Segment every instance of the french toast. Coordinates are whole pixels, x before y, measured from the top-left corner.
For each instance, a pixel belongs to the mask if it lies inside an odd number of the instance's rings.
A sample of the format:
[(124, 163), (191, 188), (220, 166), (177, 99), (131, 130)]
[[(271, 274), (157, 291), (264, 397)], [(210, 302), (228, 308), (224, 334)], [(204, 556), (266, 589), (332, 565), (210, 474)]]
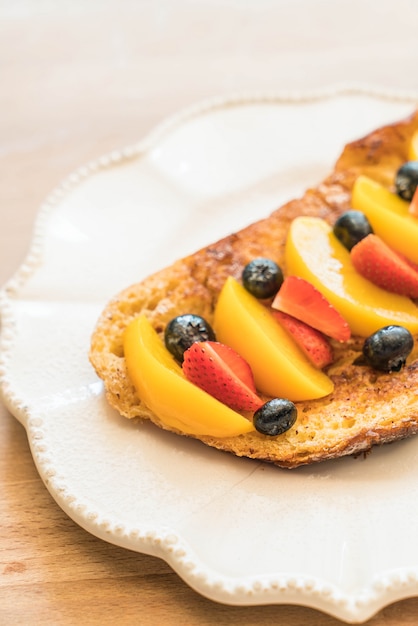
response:
[[(320, 217), (332, 225), (340, 214), (350, 208), (351, 192), (355, 180), (361, 173), (392, 188), (396, 171), (407, 160), (411, 137), (418, 128), (418, 111), (409, 118), (378, 129), (345, 147), (332, 172), (317, 187), (308, 189), (302, 197), (289, 202), (266, 217), (180, 260), (140, 282), (126, 288), (107, 304), (93, 331), (89, 355), (91, 363), (104, 384), (108, 402), (123, 416), (137, 420), (151, 420), (159, 427), (184, 435), (181, 431), (162, 422), (139, 397), (128, 375), (124, 356), (123, 337), (125, 329), (134, 318), (144, 314), (163, 340), (165, 327), (175, 316), (187, 313), (198, 314), (212, 324), (218, 296), (227, 278), (231, 276), (240, 282), (243, 269), (253, 258), (264, 257), (272, 259), (285, 269), (285, 242), (290, 223), (300, 215)], [(354, 363), (361, 353), (364, 337), (352, 336), (348, 342), (333, 342), (334, 361), (326, 370), (334, 385), (333, 393), (322, 398), (296, 402), (298, 416), (294, 426), (281, 435), (273, 437), (254, 431), (234, 436), (193, 435), (209, 446), (240, 456), (268, 462), (284, 468), (290, 468), (334, 458), (366, 452), (374, 446), (411, 436), (418, 432), (418, 336), (414, 336), (414, 347), (405, 366), (398, 372), (386, 373)]]

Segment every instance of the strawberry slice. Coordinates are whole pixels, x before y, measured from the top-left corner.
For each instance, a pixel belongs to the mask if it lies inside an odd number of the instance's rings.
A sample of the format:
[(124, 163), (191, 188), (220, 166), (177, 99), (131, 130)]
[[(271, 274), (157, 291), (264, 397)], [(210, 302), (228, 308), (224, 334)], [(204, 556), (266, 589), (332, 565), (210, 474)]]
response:
[(418, 298), (418, 266), (413, 263), (389, 247), (381, 238), (374, 234), (370, 234), (353, 247), (350, 254), (355, 269), (364, 277), (376, 285), (390, 292), (413, 298)]
[(350, 338), (351, 332), (348, 324), (340, 314), (323, 295), (311, 283), (304, 279), (296, 276), (287, 276), (281, 286), (272, 303), (272, 308), (278, 310), (292, 316), (328, 336), (340, 341), (346, 341)]
[(324, 334), (292, 316), (280, 311), (272, 311), (274, 318), (284, 327), (311, 362), (316, 368), (321, 369), (325, 367), (333, 362), (333, 352), (328, 339)]
[(409, 206), (409, 214), (415, 217), (418, 217), (418, 186), (415, 191)]
[(238, 411), (254, 411), (261, 407), (263, 403), (257, 394), (251, 367), (235, 350), (219, 342), (209, 341), (196, 342), (184, 352), (183, 371), (187, 379), (217, 399), (231, 408)]

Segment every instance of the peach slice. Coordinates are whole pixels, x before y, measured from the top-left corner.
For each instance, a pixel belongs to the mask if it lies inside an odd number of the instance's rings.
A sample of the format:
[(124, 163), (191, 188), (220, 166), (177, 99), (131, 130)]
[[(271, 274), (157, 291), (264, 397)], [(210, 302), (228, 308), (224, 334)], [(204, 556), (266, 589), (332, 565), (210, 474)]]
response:
[(363, 212), (367, 216), (375, 234), (379, 236), (391, 247), (407, 257), (418, 265), (418, 219), (409, 213), (409, 203), (376, 182), (365, 176), (359, 176), (354, 183), (352, 194), (352, 207)]
[(408, 154), (409, 160), (418, 160), (418, 131), (415, 131), (412, 136), (409, 147), (409, 151)]
[(367, 336), (384, 326), (390, 324), (401, 324), (414, 333), (418, 333), (418, 308), (409, 298), (390, 293), (374, 285), (355, 270), (348, 251), (332, 232), (332, 227), (320, 218), (303, 216), (295, 219), (290, 226), (286, 244), (286, 269), (288, 274), (293, 274), (304, 278), (313, 284), (341, 314), (348, 323), (353, 334)]
[(268, 396), (285, 398), (295, 401), (314, 399), (330, 394), (333, 389), (333, 383), (327, 375), (313, 366), (285, 330), (274, 318), (272, 313), (233, 278), (229, 276), (222, 289), (215, 309), (214, 328), (218, 340), (228, 345), (238, 352), (251, 366), (257, 389)]
[(173, 358), (146, 317), (141, 315), (129, 324), (124, 333), (124, 354), (128, 374), (139, 396), (152, 412), (167, 426), (191, 435), (210, 435), (216, 437), (230, 437), (254, 431), (252, 422), (220, 402), (187, 380), (185, 378), (181, 368)]
[[(365, 206), (374, 205), (382, 206), (402, 216), (408, 215), (408, 202), (378, 182), (364, 175), (360, 175), (355, 181), (352, 194), (354, 197), (355, 204), (360, 204)], [(359, 208), (358, 210), (363, 210)]]

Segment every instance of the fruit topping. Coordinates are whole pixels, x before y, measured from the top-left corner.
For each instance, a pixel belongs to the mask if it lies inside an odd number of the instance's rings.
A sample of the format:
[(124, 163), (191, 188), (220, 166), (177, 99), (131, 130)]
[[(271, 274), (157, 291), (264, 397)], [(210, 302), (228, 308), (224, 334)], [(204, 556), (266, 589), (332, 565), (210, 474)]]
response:
[(408, 209), (409, 214), (415, 217), (418, 217), (418, 188), (417, 188), (412, 199)]
[(333, 352), (328, 339), (324, 334), (292, 316), (280, 311), (273, 311), (273, 315), (278, 322), (286, 329), (300, 348), (316, 368), (321, 369), (332, 363), (333, 359)]
[(408, 201), (411, 201), (418, 184), (418, 161), (406, 161), (398, 170), (395, 177), (395, 186), (397, 194), (402, 198)]
[[(365, 175), (360, 175), (355, 180), (352, 191), (351, 205), (353, 209), (362, 211), (368, 218), (371, 223), (371, 216), (374, 218), (379, 217), (379, 211), (382, 207), (385, 210), (404, 216), (408, 213), (408, 202), (392, 191), (380, 183)], [(383, 215), (383, 221), (386, 215)]]
[(418, 160), (418, 131), (415, 131), (412, 136), (410, 142), (408, 153), (410, 161), (411, 160)]
[(244, 269), (242, 275), (243, 286), (254, 296), (259, 299), (266, 299), (275, 295), (283, 282), (283, 274), (281, 269), (273, 260), (266, 258), (256, 258), (247, 264)]
[(322, 293), (306, 280), (297, 276), (287, 276), (284, 281), (272, 304), (273, 308), (291, 315), (328, 336), (340, 341), (346, 341), (350, 338), (351, 332), (348, 324), (340, 314), (322, 294)]
[(372, 228), (369, 221), (363, 212), (356, 210), (348, 210), (341, 215), (336, 221), (333, 228), (334, 234), (349, 251), (360, 241), (369, 234), (373, 232)]
[(256, 386), (260, 392), (271, 397), (286, 397), (293, 401), (308, 400), (325, 396), (331, 393), (334, 387), (333, 383), (327, 375), (313, 366), (301, 351), (285, 329), (274, 318), (271, 310), (253, 296), (237, 281), (231, 276), (225, 281), (216, 305), (213, 325), (218, 340), (236, 350), (251, 366)]
[(228, 346), (218, 342), (195, 342), (184, 354), (183, 371), (187, 379), (217, 399), (231, 408), (238, 411), (256, 411), (263, 403), (256, 392), (253, 376), (249, 364), (236, 352)]
[(392, 248), (405, 255), (418, 265), (418, 220), (409, 213), (409, 203), (377, 183), (364, 176), (359, 176), (354, 183), (351, 200), (353, 208), (363, 211), (368, 218), (372, 226), (374, 234), (379, 236)]
[(186, 379), (180, 366), (165, 347), (163, 342), (145, 315), (140, 315), (131, 322), (125, 330), (123, 343), (125, 360), (128, 373), (139, 397), (158, 418), (162, 425), (191, 435), (210, 435), (216, 437), (229, 437), (255, 431), (251, 421), (220, 402)]
[[(398, 324), (405, 326), (413, 333), (418, 333), (418, 308), (410, 298), (391, 293), (376, 286), (359, 274), (355, 269), (348, 251), (335, 236), (330, 225), (322, 219), (315, 217), (302, 216), (297, 218), (291, 223), (286, 243), (286, 268), (289, 273), (304, 278), (314, 285), (340, 313), (348, 323), (353, 334), (366, 337), (385, 325)], [(386, 209), (386, 214), (391, 214), (403, 221), (399, 216)], [(410, 216), (409, 221), (417, 223), (418, 230), (418, 220)]]
[(181, 363), (183, 360), (183, 353), (196, 341), (215, 341), (216, 339), (214, 331), (208, 322), (200, 316), (192, 314), (185, 314), (173, 318), (167, 325), (165, 330), (164, 339), (166, 347), (173, 356)]
[(407, 358), (413, 348), (414, 342), (412, 334), (406, 328), (396, 325), (390, 325), (380, 329), (366, 339), (363, 348), (363, 354), (365, 362), (375, 369), (387, 372), (399, 371), (405, 364)]
[(290, 429), (295, 423), (297, 416), (297, 410), (293, 402), (286, 399), (276, 398), (267, 402), (258, 409), (254, 415), (254, 425), (257, 431), (265, 435), (274, 436), (280, 435)]
[(402, 256), (393, 250), (379, 237), (373, 234), (370, 234), (351, 249), (351, 257), (354, 267), (361, 275), (374, 284), (390, 292), (414, 298), (418, 298), (418, 267), (404, 259)]

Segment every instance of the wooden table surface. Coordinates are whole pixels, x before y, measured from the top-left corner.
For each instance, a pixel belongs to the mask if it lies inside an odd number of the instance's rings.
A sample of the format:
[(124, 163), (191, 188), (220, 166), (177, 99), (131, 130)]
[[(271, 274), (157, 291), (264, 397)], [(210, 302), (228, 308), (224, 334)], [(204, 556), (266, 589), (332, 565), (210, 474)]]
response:
[[(79, 165), (138, 140), (166, 116), (205, 98), (240, 91), (291, 90), (314, 89), (346, 80), (403, 90), (418, 90), (416, 22), (418, 17), (418, 5), (404, 0), (395, 3), (362, 1), (322, 2), (271, 0), (164, 0), (158, 1), (84, 0), (0, 0), (0, 280), (2, 284), (15, 272), (26, 254), (37, 209), (48, 193)], [(225, 624), (336, 625), (342, 622), (308, 608), (290, 606), (234, 607), (219, 605), (196, 594), (162, 561), (110, 545), (88, 534), (69, 519), (54, 502), (39, 477), (33, 463), (24, 427), (1, 405), (0, 428), (0, 562), (0, 625), (52, 624), (62, 626), (77, 624), (185, 624), (196, 625)], [(368, 622), (374, 626), (418, 623), (418, 599), (407, 599), (386, 608)]]

